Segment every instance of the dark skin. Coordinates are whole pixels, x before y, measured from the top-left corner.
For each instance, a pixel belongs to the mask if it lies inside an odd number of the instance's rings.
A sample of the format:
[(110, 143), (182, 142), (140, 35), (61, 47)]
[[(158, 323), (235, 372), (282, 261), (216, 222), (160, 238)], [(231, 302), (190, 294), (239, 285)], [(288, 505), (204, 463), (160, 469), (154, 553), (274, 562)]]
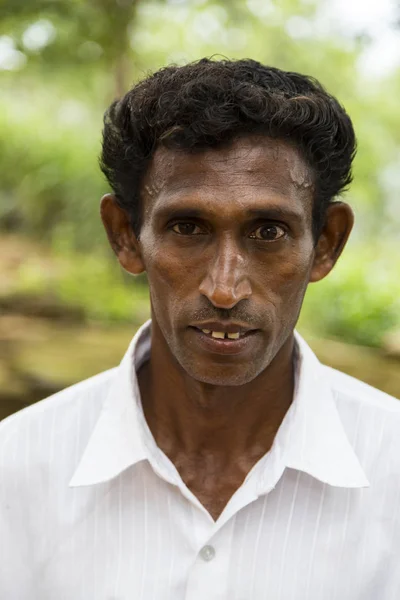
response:
[[(254, 136), (237, 139), (227, 147), (192, 154), (158, 148), (143, 183), (141, 232), (137, 240), (124, 210), (119, 208), (111, 193), (101, 199), (101, 215), (110, 242), (122, 267), (132, 275), (147, 271), (150, 291), (152, 326), (151, 359), (139, 370), (138, 377), (145, 417), (158, 445), (175, 465), (185, 483), (215, 521), (256, 462), (269, 451), (277, 431), (293, 399), (294, 381), (293, 357), (294, 331), (308, 283), (321, 280), (332, 270), (346, 243), (354, 222), (353, 212), (347, 204), (338, 201), (329, 207), (324, 228), (316, 245), (312, 235), (313, 176), (297, 150), (285, 142)], [(201, 342), (202, 333), (193, 325), (206, 322), (246, 324), (252, 331), (246, 347), (236, 354), (209, 351)]]

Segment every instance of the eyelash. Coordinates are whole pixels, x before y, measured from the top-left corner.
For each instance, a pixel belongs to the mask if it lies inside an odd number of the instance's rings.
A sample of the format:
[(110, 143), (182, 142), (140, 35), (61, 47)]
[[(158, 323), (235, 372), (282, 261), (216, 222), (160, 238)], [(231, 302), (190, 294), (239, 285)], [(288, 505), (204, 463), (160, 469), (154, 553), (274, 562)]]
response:
[[(279, 237), (275, 240), (265, 240), (258, 238), (251, 237), (250, 239), (255, 239), (256, 241), (267, 242), (267, 243), (276, 242), (286, 238), (288, 233), (287, 228), (282, 224), (271, 221), (272, 222), (266, 222), (261, 224), (255, 229), (251, 232), (252, 234), (262, 228), (275, 227), (282, 229), (284, 233)], [(201, 227), (198, 224), (192, 221), (186, 221), (180, 220), (174, 222), (170, 224), (168, 228), (176, 234), (183, 237), (188, 237), (186, 238), (202, 235), (206, 235), (205, 233), (189, 234), (183, 234), (173, 230), (173, 227), (180, 224), (189, 224), (199, 228)]]

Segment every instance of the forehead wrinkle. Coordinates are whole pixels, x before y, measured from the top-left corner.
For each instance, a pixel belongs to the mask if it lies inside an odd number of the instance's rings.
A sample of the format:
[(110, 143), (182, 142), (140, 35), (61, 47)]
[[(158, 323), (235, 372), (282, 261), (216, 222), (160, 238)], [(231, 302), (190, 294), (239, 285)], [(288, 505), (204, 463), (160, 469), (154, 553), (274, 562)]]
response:
[[(214, 189), (220, 194), (220, 190), (236, 190), (242, 197), (247, 191), (259, 188), (266, 192), (270, 191), (282, 197), (288, 197), (294, 201), (311, 200), (312, 180), (310, 170), (295, 147), (279, 140), (269, 140), (267, 144), (264, 137), (259, 143), (251, 143), (250, 139), (244, 140), (239, 147), (234, 144), (225, 148), (212, 148), (200, 154), (189, 154), (183, 151), (174, 151), (164, 148), (159, 149), (154, 156), (142, 189), (147, 197), (152, 200), (151, 204), (154, 208), (160, 196), (179, 196), (181, 192), (192, 192), (198, 198)], [(269, 163), (265, 169), (265, 159)], [(236, 165), (240, 161), (240, 166)]]
[(284, 203), (288, 200), (294, 204), (307, 205), (309, 201), (309, 190), (305, 188), (299, 188), (290, 181), (290, 185), (282, 186), (282, 181), (273, 181), (268, 178), (263, 182), (243, 182), (239, 184), (235, 181), (209, 182), (205, 181), (198, 185), (193, 182), (178, 183), (161, 190), (154, 199), (153, 208), (171, 201), (175, 204), (181, 200), (183, 205), (188, 204), (198, 204), (204, 201), (208, 203), (217, 196), (222, 204), (233, 203), (245, 205), (249, 200), (255, 200), (261, 205), (275, 198), (274, 203)]
[(152, 213), (159, 218), (163, 218), (174, 216), (195, 216), (201, 218), (225, 218), (237, 220), (260, 217), (259, 213), (271, 211), (276, 213), (276, 218), (287, 218), (302, 221), (307, 218), (308, 207), (302, 203), (295, 205), (287, 198), (282, 202), (282, 195), (273, 193), (256, 198), (252, 195), (248, 196), (244, 193), (240, 193), (228, 199), (221, 197), (222, 206), (229, 206), (229, 210), (221, 212), (221, 204), (217, 202), (209, 202), (206, 197), (185, 195), (182, 202), (179, 194), (167, 194), (159, 196), (154, 202)]
[(162, 182), (154, 181), (144, 186), (144, 190), (151, 196), (157, 195), (164, 191), (174, 193), (183, 190), (192, 190), (196, 192), (203, 189), (221, 188), (224, 189), (228, 187), (239, 188), (243, 190), (250, 189), (273, 190), (281, 195), (285, 195), (291, 196), (292, 188), (309, 187), (307, 173), (296, 166), (294, 166), (293, 174), (288, 168), (286, 177), (278, 173), (267, 173), (258, 169), (239, 169), (234, 171), (219, 173), (211, 173), (206, 170), (199, 170), (190, 174), (184, 174), (183, 177), (177, 177), (172, 174), (164, 178)]

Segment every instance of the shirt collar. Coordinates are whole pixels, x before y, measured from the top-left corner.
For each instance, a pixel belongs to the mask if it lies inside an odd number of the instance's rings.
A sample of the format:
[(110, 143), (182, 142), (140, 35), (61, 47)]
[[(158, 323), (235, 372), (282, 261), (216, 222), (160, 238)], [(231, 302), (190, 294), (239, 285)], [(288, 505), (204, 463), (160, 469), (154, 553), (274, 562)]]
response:
[[(296, 352), (296, 373), (294, 399), (278, 431), (271, 449), (266, 458), (263, 481), (264, 491), (273, 487), (286, 467), (301, 470), (320, 480), (333, 486), (348, 487), (367, 487), (369, 483), (343, 428), (336, 406), (332, 390), (320, 363), (304, 339), (295, 330)], [(109, 389), (98, 419), (82, 457), (69, 483), (70, 487), (91, 485), (111, 480), (129, 467), (143, 460), (149, 460), (157, 473), (172, 483), (177, 483), (177, 472), (168, 468), (168, 460), (157, 446), (144, 417), (136, 373), (150, 355), (151, 337), (151, 319), (142, 325), (133, 338), (121, 362), (112, 375)]]
[(335, 486), (352, 488), (366, 487), (370, 485), (357, 456), (349, 441), (336, 406), (335, 393), (325, 367), (319, 361), (311, 349), (299, 333), (295, 330), (296, 354), (296, 371), (294, 399), (277, 433), (273, 447), (284, 466), (303, 471), (325, 483)]
[(81, 459), (69, 483), (70, 487), (95, 484), (107, 481), (115, 477), (130, 466), (150, 457), (154, 442), (144, 417), (140, 399), (140, 393), (136, 373), (150, 354), (151, 319), (139, 328), (131, 342), (121, 362), (112, 375), (108, 392), (104, 402), (97, 422)]

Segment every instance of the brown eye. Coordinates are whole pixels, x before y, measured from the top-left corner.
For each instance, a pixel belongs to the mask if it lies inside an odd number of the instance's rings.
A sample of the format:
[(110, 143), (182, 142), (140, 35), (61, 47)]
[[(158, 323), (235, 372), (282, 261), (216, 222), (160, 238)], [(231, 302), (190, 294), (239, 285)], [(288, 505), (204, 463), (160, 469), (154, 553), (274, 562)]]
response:
[(196, 224), (188, 222), (180, 222), (173, 225), (172, 228), (173, 231), (181, 235), (197, 235), (201, 233), (200, 229)]
[(265, 241), (276, 241), (283, 237), (286, 233), (282, 227), (278, 225), (263, 225), (255, 230), (250, 236), (253, 240), (254, 239)]

